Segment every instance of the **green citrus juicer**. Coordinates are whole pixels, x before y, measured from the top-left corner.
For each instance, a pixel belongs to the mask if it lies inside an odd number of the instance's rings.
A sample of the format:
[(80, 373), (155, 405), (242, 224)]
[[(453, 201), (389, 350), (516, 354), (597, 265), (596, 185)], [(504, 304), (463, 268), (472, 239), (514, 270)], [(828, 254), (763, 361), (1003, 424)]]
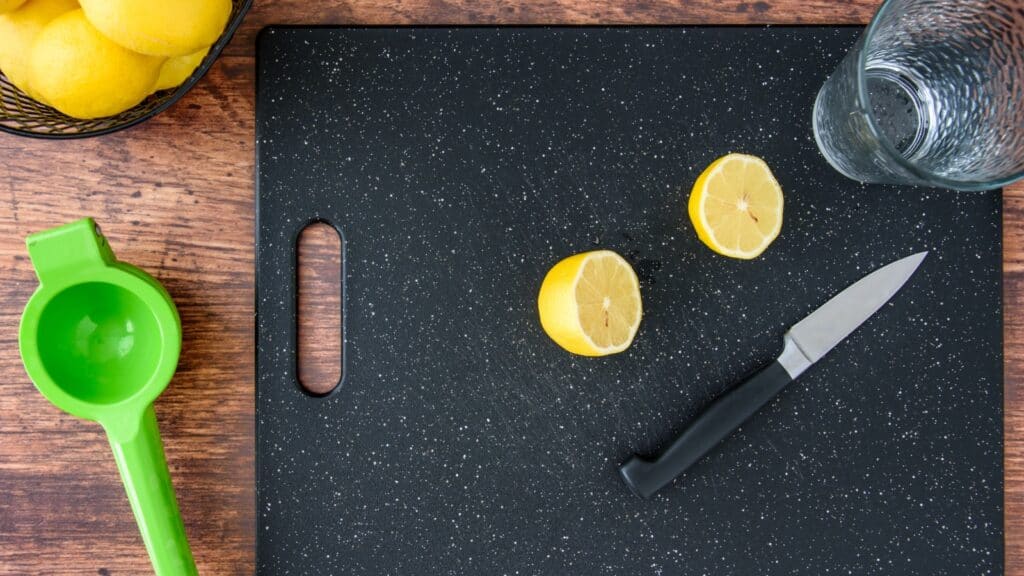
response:
[(167, 291), (153, 278), (138, 268), (118, 261), (92, 219), (85, 219), (32, 235), (26, 241), (40, 284), (23, 311), (18, 341), (24, 365), (39, 391), (53, 404), (74, 416), (99, 422), (106, 431), (129, 501), (157, 576), (197, 575), (197, 571), (185, 534), (163, 450), (153, 404), (175, 373), (181, 346), (181, 329), (179, 315)]

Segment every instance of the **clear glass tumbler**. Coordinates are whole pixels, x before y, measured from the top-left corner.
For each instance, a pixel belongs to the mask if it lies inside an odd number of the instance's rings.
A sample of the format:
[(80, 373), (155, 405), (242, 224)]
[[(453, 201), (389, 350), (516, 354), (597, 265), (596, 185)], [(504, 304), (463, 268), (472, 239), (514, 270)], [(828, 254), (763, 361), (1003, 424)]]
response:
[(834, 168), (851, 178), (862, 182), (916, 184), (964, 190), (993, 189), (1024, 177), (1024, 0), (886, 0), (861, 38), (820, 90), (814, 107), (813, 125), (818, 147)]

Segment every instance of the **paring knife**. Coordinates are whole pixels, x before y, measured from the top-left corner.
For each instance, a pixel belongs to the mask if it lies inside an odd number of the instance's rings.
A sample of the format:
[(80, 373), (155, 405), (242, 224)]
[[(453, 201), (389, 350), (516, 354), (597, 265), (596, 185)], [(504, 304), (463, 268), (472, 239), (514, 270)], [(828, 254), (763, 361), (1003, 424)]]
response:
[(921, 252), (891, 263), (869, 274), (848, 287), (792, 327), (784, 336), (784, 348), (777, 359), (745, 381), (717, 398), (655, 461), (635, 455), (618, 469), (625, 482), (635, 494), (647, 499), (696, 462), (753, 415), (792, 381), (844, 339), (882, 307), (912, 276), (927, 254)]

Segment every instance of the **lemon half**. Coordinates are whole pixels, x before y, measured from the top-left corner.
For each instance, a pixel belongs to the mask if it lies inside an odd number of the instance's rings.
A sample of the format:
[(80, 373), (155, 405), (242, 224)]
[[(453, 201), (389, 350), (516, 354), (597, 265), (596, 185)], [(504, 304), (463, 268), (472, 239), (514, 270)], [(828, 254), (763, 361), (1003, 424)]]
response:
[(742, 154), (729, 154), (713, 162), (698, 178), (690, 195), (688, 209), (691, 221), (700, 239), (715, 252), (732, 258), (751, 259), (761, 255), (780, 233), (783, 215), (783, 194), (781, 188), (766, 163), (758, 157)]
[(630, 346), (637, 332), (642, 317), (642, 306), (638, 278), (629, 263), (615, 252), (602, 250), (574, 255), (559, 262), (547, 274), (541, 286), (538, 303), (541, 324), (545, 332), (559, 345), (570, 352), (586, 356), (603, 356), (624, 351)]

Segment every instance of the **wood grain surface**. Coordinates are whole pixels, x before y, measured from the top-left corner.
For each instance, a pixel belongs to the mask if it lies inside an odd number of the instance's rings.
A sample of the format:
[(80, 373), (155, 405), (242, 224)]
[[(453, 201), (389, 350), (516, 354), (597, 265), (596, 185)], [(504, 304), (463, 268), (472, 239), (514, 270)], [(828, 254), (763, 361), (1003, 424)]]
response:
[(297, 298), (298, 314), (297, 357), (298, 361), (297, 376), (300, 384), (314, 394), (327, 394), (339, 385), (342, 374), (342, 326), (341, 291), (342, 241), (336, 230), (326, 223), (314, 223), (303, 230), (298, 241), (298, 283)]
[[(879, 3), (875, 0), (539, 0), (533, 1), (437, 0), (257, 1), (243, 28), (207, 77), (189, 95), (164, 114), (136, 128), (106, 137), (83, 141), (45, 142), (0, 135), (0, 575), (140, 575), (151, 571), (107, 445), (99, 425), (74, 419), (51, 406), (35, 391), (20, 365), (16, 332), (22, 307), (37, 285), (22, 242), (27, 234), (88, 215), (98, 218), (119, 257), (151, 272), (165, 284), (178, 304), (184, 327), (184, 346), (178, 374), (156, 407), (185, 523), (202, 575), (252, 575), (255, 562), (254, 438), (254, 37), (266, 24), (441, 24), (866, 23)], [(1004, 238), (1007, 575), (1024, 573), (1024, 318), (1024, 186), (1011, 187), (1005, 194)]]

